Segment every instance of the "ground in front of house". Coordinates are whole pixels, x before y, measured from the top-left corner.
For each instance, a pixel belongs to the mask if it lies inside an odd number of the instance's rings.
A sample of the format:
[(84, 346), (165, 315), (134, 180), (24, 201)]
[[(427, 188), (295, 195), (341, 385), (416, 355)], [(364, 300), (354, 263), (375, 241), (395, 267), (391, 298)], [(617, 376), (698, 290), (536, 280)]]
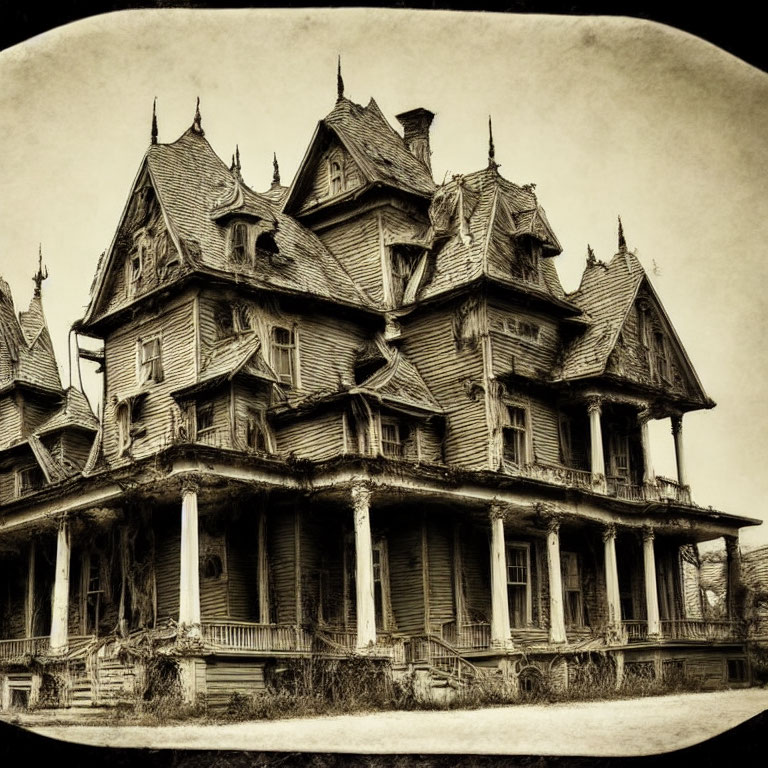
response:
[(656, 754), (688, 747), (718, 735), (768, 709), (768, 688), (748, 689), (578, 703), (507, 706), (474, 710), (391, 712), (218, 724), (190, 724), (161, 726), (47, 725), (43, 714), (25, 714), (16, 720), (40, 735), (97, 746), (297, 752), (396, 753), (444, 753), (623, 756)]

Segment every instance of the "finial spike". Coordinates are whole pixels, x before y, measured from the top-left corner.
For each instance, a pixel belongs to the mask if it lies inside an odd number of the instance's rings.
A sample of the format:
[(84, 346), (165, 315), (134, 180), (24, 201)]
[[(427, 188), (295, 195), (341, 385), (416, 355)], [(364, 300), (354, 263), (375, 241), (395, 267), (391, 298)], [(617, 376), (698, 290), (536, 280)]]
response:
[(239, 171), (241, 169), (240, 156), (239, 148), (239, 144), (236, 144), (235, 156), (236, 164), (236, 165)]
[(35, 284), (34, 297), (39, 298), (41, 295), (41, 284), (48, 276), (48, 268), (43, 269), (42, 264), (42, 246), (40, 242), (39, 246), (38, 261), (38, 268), (37, 273), (32, 277)]
[(156, 102), (157, 100), (155, 96), (153, 103), (152, 122), (151, 129), (151, 144), (156, 146), (158, 138), (158, 130), (156, 108)]
[(343, 98), (344, 94), (344, 84), (341, 72), (341, 58), (339, 53), (337, 63), (337, 99)]
[(495, 160), (495, 147), (493, 138), (492, 127), (492, 119), (489, 114), (488, 123), (489, 137), (488, 160), (488, 167), (494, 169), (498, 169), (499, 165)]
[(596, 264), (596, 257), (593, 249), (590, 244), (587, 244), (587, 265), (592, 266)]
[(276, 156), (276, 152), (273, 152), (273, 171), (272, 188), (280, 187), (281, 183), (278, 161)]
[(197, 97), (196, 105), (196, 109), (192, 127), (194, 131), (198, 133), (202, 136), (204, 133), (201, 123), (200, 103), (200, 99), (201, 98)]
[(623, 227), (620, 215), (618, 217), (618, 247), (620, 252), (626, 252), (627, 248)]

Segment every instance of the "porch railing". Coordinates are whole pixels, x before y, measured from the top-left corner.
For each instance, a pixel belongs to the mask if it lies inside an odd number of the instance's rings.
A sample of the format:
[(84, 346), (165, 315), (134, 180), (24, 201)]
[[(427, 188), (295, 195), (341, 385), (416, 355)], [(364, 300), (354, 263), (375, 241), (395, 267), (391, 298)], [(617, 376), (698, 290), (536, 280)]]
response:
[(51, 639), (47, 636), (38, 637), (0, 640), (0, 659), (11, 659), (18, 658), (28, 655), (35, 656), (43, 654), (48, 650)]
[(291, 625), (261, 624), (238, 622), (204, 622), (202, 626), (202, 639), (208, 645), (229, 650), (246, 651), (296, 651), (309, 652), (311, 648), (311, 637), (304, 629)]
[(446, 643), (432, 635), (410, 637), (405, 643), (405, 660), (410, 663), (426, 663), (438, 670), (453, 677), (459, 681), (471, 679), (477, 676), (477, 668), (461, 656), (456, 650)]
[(731, 640), (739, 638), (742, 627), (741, 622), (730, 620), (666, 620), (661, 622), (662, 636), (668, 639), (711, 641)]
[(628, 642), (648, 641), (648, 625), (646, 620), (624, 620), (622, 624)]
[(490, 647), (490, 625), (487, 623), (472, 623), (462, 624), (458, 631), (456, 641), (456, 647), (461, 649), (470, 650), (483, 650)]
[(662, 476), (656, 476), (656, 487), (658, 491), (659, 497), (662, 501), (666, 499), (690, 505), (691, 501), (690, 487), (684, 486), (673, 480)]
[(524, 474), (531, 478), (555, 484), (577, 487), (587, 490), (593, 490), (591, 472), (558, 465), (537, 462), (535, 463), (526, 465), (524, 469)]
[[(355, 652), (357, 648), (357, 634), (355, 629), (341, 629), (323, 628), (317, 630), (313, 638), (313, 650), (318, 652), (348, 654)], [(374, 656), (386, 656), (391, 658), (394, 664), (405, 664), (404, 638), (387, 632), (377, 632), (376, 643), (372, 650)]]

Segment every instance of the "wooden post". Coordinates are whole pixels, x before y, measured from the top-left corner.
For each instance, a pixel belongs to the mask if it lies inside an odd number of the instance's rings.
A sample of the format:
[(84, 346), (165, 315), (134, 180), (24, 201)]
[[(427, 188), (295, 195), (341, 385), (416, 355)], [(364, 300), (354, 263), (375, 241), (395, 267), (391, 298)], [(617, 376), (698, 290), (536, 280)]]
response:
[(608, 625), (611, 632), (621, 631), (621, 606), (615, 543), (616, 537), (616, 529), (613, 524), (609, 524), (603, 530), (602, 536), (604, 544), (604, 552), (606, 595), (608, 612)]
[(267, 554), (267, 516), (266, 509), (262, 508), (259, 513), (257, 566), (258, 568), (258, 593), (259, 615), (259, 623), (264, 624), (270, 624), (269, 585), (269, 574)]
[(590, 464), (593, 487), (599, 492), (606, 492), (605, 466), (601, 422), (601, 398), (594, 397), (589, 400), (587, 405), (590, 425)]
[(656, 481), (651, 456), (649, 427), (648, 423), (649, 419), (646, 414), (643, 414), (638, 417), (643, 458), (643, 485), (654, 486)]
[(562, 579), (560, 555), (559, 535), (560, 521), (556, 518), (550, 518), (548, 522), (547, 545), (547, 553), (549, 584), (550, 619), (549, 638), (549, 643), (565, 643), (567, 639), (565, 628)]
[(28, 563), (27, 586), (25, 609), (25, 637), (30, 638), (34, 636), (35, 587), (36, 551), (36, 542), (33, 538), (30, 542), (28, 553)]
[(422, 574), (422, 589), (424, 608), (424, 631), (427, 635), (431, 633), (430, 589), (428, 536), (427, 527), (426, 514), (423, 510), (422, 514), (421, 531), (421, 552)]
[(510, 645), (511, 637), (507, 583), (507, 569), (504, 527), (504, 509), (499, 505), (492, 505), (490, 510), (491, 528), (491, 617), (490, 638), (492, 647), (506, 647)]
[(464, 614), (463, 569), (462, 556), (460, 523), (456, 521), (453, 528), (453, 549), (452, 547), (453, 562), (454, 596), (455, 602), (456, 624), (456, 635), (457, 641), (461, 636), (461, 632), (464, 621)]
[(370, 520), (370, 503), (371, 491), (367, 486), (360, 484), (353, 487), (351, 492), (353, 504), (354, 516), (356, 579), (356, 608), (357, 630), (356, 646), (359, 651), (376, 644), (376, 635), (372, 542)]
[(659, 638), (661, 634), (656, 576), (656, 572), (653, 528), (645, 527), (642, 534), (643, 543), (644, 576), (647, 614), (647, 629), (649, 638)]
[(180, 580), (179, 623), (187, 626), (189, 635), (199, 635), (200, 629), (199, 541), (198, 518), (198, 485), (191, 481), (185, 481), (182, 488)]
[(64, 518), (60, 523), (58, 528), (54, 586), (53, 593), (50, 644), (51, 651), (64, 651), (68, 644), (69, 585), (70, 557), (70, 539), (69, 522)]
[(725, 536), (726, 558), (727, 565), (726, 584), (726, 600), (727, 614), (729, 619), (734, 620), (740, 618), (741, 610), (737, 596), (740, 591), (741, 583), (741, 562), (739, 544), (739, 537), (738, 532), (735, 535)]
[(674, 442), (677, 473), (677, 479), (680, 486), (685, 487), (688, 485), (687, 477), (684, 460), (682, 420), (682, 414), (671, 417), (671, 429)]
[(128, 633), (128, 622), (126, 616), (126, 596), (127, 580), (128, 558), (128, 530), (127, 526), (120, 526), (119, 530), (121, 581), (121, 586), (118, 610), (118, 628), (119, 632), (122, 637), (127, 637)]

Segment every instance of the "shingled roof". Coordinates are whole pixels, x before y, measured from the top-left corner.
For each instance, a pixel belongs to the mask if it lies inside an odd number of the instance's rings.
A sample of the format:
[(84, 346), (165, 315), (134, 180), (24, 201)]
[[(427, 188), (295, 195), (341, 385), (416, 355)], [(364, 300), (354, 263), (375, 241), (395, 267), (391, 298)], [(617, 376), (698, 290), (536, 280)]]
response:
[[(172, 234), (179, 245), (181, 257), (187, 269), (219, 276), (236, 272), (239, 281), (267, 289), (312, 295), (358, 305), (368, 303), (341, 265), (314, 234), (288, 215), (282, 213), (275, 195), (262, 195), (248, 188), (215, 153), (201, 132), (193, 126), (173, 143), (152, 145), (147, 151), (138, 178), (145, 165)], [(278, 263), (267, 258), (257, 259), (253, 268), (248, 265), (233, 265), (228, 256), (229, 231), (221, 222), (234, 214), (261, 220), (265, 230), (270, 231), (283, 258)], [(100, 310), (101, 300), (115, 256), (115, 243), (101, 262), (91, 303), (83, 322), (90, 322)]]
[(98, 431), (99, 423), (82, 392), (74, 387), (70, 387), (64, 393), (65, 397), (63, 405), (54, 415), (35, 430), (35, 435), (40, 436), (59, 430), (70, 428), (80, 429), (94, 433)]
[(426, 165), (412, 154), (401, 135), (389, 124), (373, 98), (363, 107), (342, 96), (337, 100), (333, 109), (318, 125), (289, 192), (285, 200), (284, 210), (291, 211), (299, 201), (305, 178), (322, 146), (329, 136), (337, 138), (350, 155), (364, 176), (365, 186), (382, 185), (429, 199), (436, 188), (430, 172)]
[(0, 389), (10, 385), (15, 382), (23, 382), (56, 391), (61, 390), (61, 384), (51, 339), (44, 316), (40, 295), (33, 296), (27, 311), (16, 316), (10, 288), (4, 280), (0, 277)]
[(550, 258), (541, 259), (542, 280), (539, 284), (515, 279), (510, 270), (513, 254), (513, 239), (525, 235), (539, 239), (546, 256), (561, 253), (561, 247), (531, 188), (519, 186), (503, 178), (493, 166), (470, 174), (456, 176), (437, 190), (430, 206), (434, 255), (432, 277), (418, 294), (418, 299), (426, 299), (486, 275), (500, 282), (523, 287), (528, 292), (562, 300), (565, 294)]

